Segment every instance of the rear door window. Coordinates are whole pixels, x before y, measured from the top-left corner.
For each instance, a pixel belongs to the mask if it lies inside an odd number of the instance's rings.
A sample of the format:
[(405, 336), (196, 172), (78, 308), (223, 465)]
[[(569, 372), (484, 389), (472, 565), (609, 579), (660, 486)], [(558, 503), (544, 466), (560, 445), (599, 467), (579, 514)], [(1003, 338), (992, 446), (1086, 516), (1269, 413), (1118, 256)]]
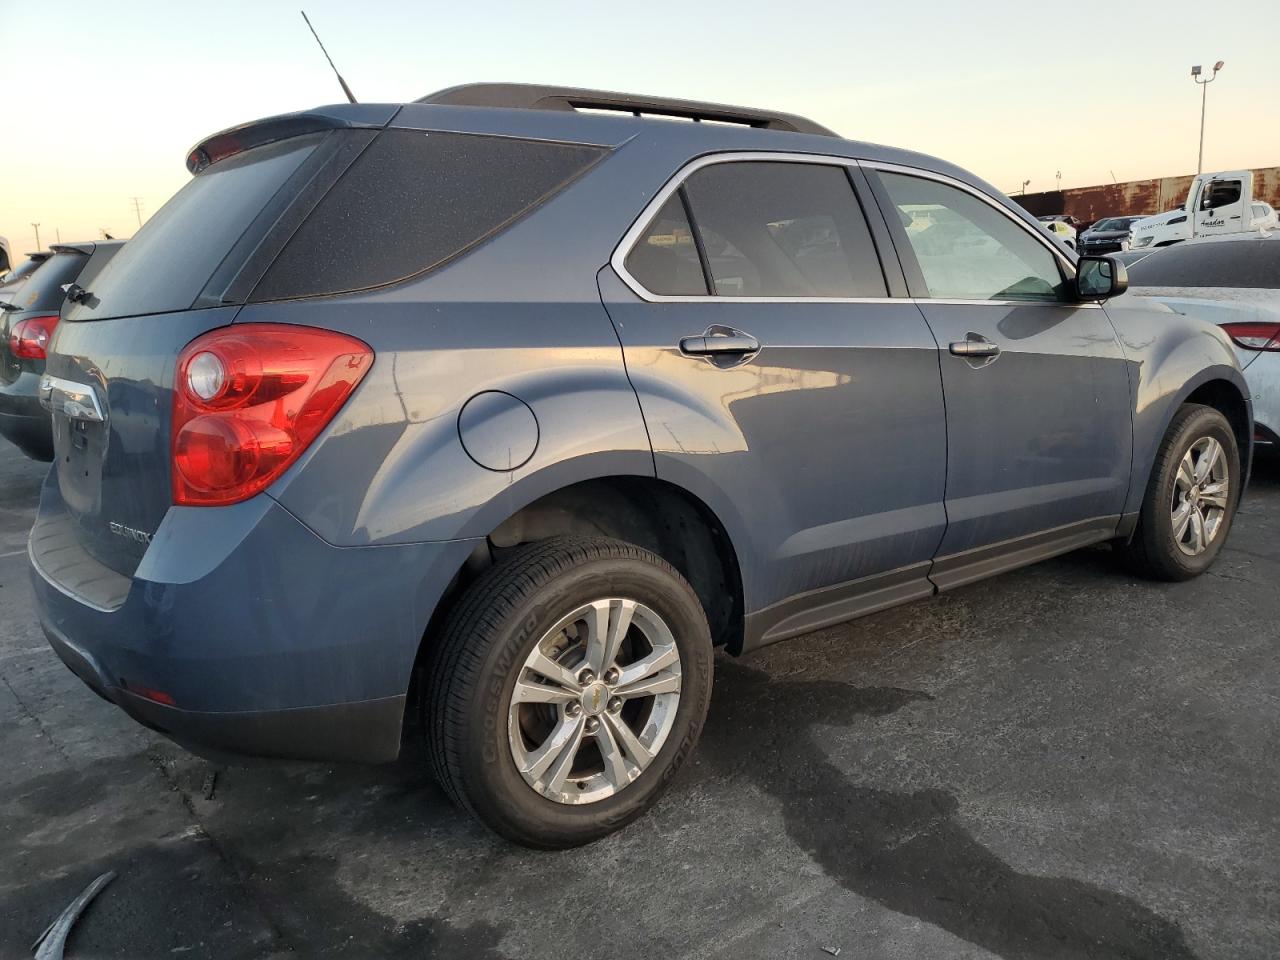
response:
[(702, 241), (715, 295), (729, 297), (838, 298), (883, 297), (888, 291), (869, 229), (847, 174), (843, 167), (803, 162), (743, 161), (709, 165), (693, 173), (684, 184), (693, 224)]
[(437, 267), (490, 237), (562, 189), (608, 151), (596, 146), (467, 134), (393, 130), (382, 133), (347, 170), (294, 235), (251, 294), (254, 301), (277, 300), (366, 289), (398, 281)]
[(708, 289), (699, 254), (686, 211), (682, 191), (677, 191), (667, 201), (626, 258), (627, 271), (651, 293), (666, 296), (707, 295)]

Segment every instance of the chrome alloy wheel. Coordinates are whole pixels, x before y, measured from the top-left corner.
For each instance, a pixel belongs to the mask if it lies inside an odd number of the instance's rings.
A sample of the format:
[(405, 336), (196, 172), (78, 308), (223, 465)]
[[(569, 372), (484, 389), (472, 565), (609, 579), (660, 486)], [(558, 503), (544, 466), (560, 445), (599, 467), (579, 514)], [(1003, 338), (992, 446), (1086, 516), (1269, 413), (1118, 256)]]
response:
[(653, 609), (630, 599), (608, 598), (586, 603), (563, 618), (540, 639), (522, 665), (512, 693), (508, 722), (509, 746), (518, 771), (534, 790), (553, 801), (569, 804), (592, 803), (612, 797), (636, 779), (659, 753), (675, 722), (681, 689), (681, 656), (669, 627)]
[(1188, 556), (1197, 556), (1207, 549), (1221, 530), (1226, 516), (1230, 486), (1230, 478), (1222, 445), (1212, 437), (1202, 437), (1191, 445), (1178, 467), (1171, 506), (1173, 537), (1179, 549)]

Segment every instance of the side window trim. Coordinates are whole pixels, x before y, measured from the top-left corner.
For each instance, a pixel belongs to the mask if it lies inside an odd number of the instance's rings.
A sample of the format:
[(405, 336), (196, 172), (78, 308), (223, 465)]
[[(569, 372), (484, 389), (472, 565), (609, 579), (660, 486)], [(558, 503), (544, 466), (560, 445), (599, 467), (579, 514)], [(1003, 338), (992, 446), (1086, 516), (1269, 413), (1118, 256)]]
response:
[(704, 286), (707, 297), (717, 297), (715, 290), (713, 274), (700, 229), (687, 194), (684, 183), (682, 181), (677, 191), (688, 223), (703, 275)]
[[(1001, 214), (1054, 255), (1064, 282), (1070, 284), (1075, 278), (1075, 265), (1047, 236), (1043, 236), (987, 194), (957, 179), (925, 169), (877, 161), (865, 161), (860, 165), (872, 187), (872, 192), (890, 231), (906, 276), (911, 298), (939, 303), (974, 303), (1060, 306), (1062, 304), (1050, 301), (1018, 300), (1003, 301), (974, 299), (936, 298), (931, 296), (905, 230), (897, 218), (891, 215), (893, 206), (886, 189), (878, 174), (884, 172), (929, 179), (960, 190), (980, 200)], [(1092, 304), (1075, 304), (1076, 308), (1096, 306)]]
[[(681, 167), (646, 205), (615, 248), (609, 263), (630, 290), (647, 302), (822, 303), (902, 303), (905, 297), (894, 294), (900, 285), (893, 282), (895, 262), (887, 260), (888, 253), (881, 245), (882, 233), (877, 228), (876, 217), (860, 195), (855, 174), (861, 163), (849, 157), (765, 151), (738, 151), (710, 154), (693, 160)], [(691, 206), (685, 194), (685, 182), (698, 171), (711, 165), (751, 161), (807, 163), (845, 168), (854, 200), (861, 210), (869, 230), (879, 266), (891, 295), (887, 297), (785, 297), (775, 296), (751, 297), (718, 295), (713, 292), (706, 295), (661, 295), (649, 291), (627, 270), (626, 259), (673, 194), (679, 192), (686, 216), (692, 228), (708, 289), (714, 291), (714, 283)]]

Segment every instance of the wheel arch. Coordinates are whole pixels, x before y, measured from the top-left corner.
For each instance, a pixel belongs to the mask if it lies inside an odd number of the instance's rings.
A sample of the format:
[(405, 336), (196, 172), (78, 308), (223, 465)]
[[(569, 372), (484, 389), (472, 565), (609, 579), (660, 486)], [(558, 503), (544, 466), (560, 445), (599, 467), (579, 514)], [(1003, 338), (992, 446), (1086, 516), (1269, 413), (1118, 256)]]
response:
[(1238, 444), (1246, 482), (1251, 464), (1253, 436), (1251, 406), (1247, 397), (1234, 382), (1224, 379), (1212, 379), (1204, 382), (1192, 389), (1179, 401), (1178, 406), (1189, 403), (1195, 403), (1214, 408), (1224, 415), (1230, 424)]
[(638, 545), (664, 558), (688, 580), (704, 607), (714, 644), (736, 654), (742, 651), (744, 612), (743, 583), (738, 551), (725, 524), (703, 500), (679, 485), (651, 476), (627, 474), (595, 477), (558, 487), (515, 509), (493, 527), (457, 571), (432, 612), (421, 639), (412, 674), (406, 711), (406, 727), (416, 722), (421, 713), (425, 664), (456, 600), (485, 569), (502, 559), (503, 553), (522, 544), (564, 535), (608, 536)]
[(1134, 524), (1146, 492), (1157, 451), (1179, 409), (1186, 403), (1199, 403), (1220, 411), (1230, 423), (1239, 448), (1243, 480), (1247, 484), (1252, 462), (1253, 443), (1252, 410), (1248, 389), (1240, 370), (1223, 364), (1207, 367), (1186, 381), (1179, 390), (1149, 403), (1140, 413), (1135, 432), (1135, 460), (1129, 500), (1124, 514)]

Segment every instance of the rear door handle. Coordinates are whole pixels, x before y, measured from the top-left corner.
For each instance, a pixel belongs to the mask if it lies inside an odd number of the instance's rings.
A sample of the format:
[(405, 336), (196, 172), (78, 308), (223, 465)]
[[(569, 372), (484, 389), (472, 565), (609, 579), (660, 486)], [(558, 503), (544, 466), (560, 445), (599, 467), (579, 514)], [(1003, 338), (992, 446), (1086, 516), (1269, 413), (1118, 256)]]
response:
[(760, 346), (758, 339), (746, 334), (739, 333), (731, 335), (705, 335), (685, 337), (680, 340), (680, 348), (683, 353), (691, 355), (741, 355), (759, 352)]
[(967, 358), (989, 358), (998, 356), (1001, 348), (996, 344), (984, 339), (974, 339), (949, 343), (949, 350), (951, 354)]

